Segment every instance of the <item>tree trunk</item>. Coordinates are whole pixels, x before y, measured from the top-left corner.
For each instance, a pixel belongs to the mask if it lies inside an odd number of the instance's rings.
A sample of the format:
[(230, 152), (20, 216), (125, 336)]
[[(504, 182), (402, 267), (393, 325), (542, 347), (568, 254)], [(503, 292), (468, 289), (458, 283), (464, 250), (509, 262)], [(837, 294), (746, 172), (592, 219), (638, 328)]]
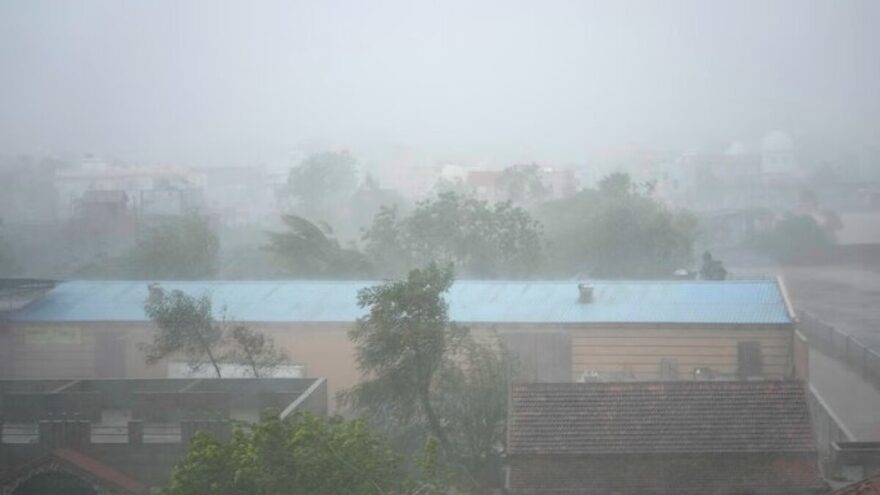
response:
[(446, 433), (439, 421), (430, 402), (430, 394), (429, 390), (430, 386), (430, 380), (427, 385), (421, 388), (420, 393), (420, 399), (428, 421), (430, 429), (440, 444), (448, 459), (451, 457), (450, 447)]
[(217, 375), (217, 378), (222, 378), (221, 370), (213, 355), (213, 354), (210, 349), (209, 346), (205, 346), (206, 354), (207, 354), (212, 365)]

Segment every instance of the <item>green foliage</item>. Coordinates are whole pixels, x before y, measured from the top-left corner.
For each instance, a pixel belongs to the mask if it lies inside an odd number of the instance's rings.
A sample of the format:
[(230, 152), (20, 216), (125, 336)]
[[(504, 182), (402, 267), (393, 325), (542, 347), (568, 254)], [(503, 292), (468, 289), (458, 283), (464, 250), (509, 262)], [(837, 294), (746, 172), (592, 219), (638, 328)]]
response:
[(369, 378), (341, 395), (343, 402), (373, 421), (416, 461), (427, 481), (436, 484), (452, 483), (460, 488), (482, 493), (498, 484), (499, 452), (503, 441), (507, 402), (507, 382), (510, 363), (506, 351), (474, 342), (467, 330), (449, 321), (447, 304), (443, 297), (453, 282), (453, 271), (433, 263), (424, 268), (410, 271), (405, 280), (387, 282), (361, 291), (358, 304), (370, 310), (350, 333), (351, 340), (355, 343), (359, 370)]
[(540, 176), (540, 168), (536, 163), (515, 165), (505, 168), (499, 176), (497, 181), (496, 186), (500, 194), (508, 200), (516, 204), (527, 203), (544, 199), (549, 192), (543, 183)]
[(432, 192), (438, 195), (446, 193), (454, 193), (460, 195), (471, 195), (475, 192), (472, 187), (465, 183), (463, 179), (459, 177), (448, 178), (440, 176), (436, 181), (432, 189)]
[(598, 189), (602, 194), (616, 198), (620, 198), (635, 195), (639, 195), (650, 196), (654, 191), (657, 184), (653, 181), (642, 183), (634, 183), (628, 173), (620, 172), (614, 172), (603, 177), (598, 184)]
[(185, 458), (175, 467), (170, 484), (162, 493), (166, 495), (274, 495), (381, 494), (385, 495), (410, 493), (411, 485), (401, 467), (401, 461), (382, 438), (371, 432), (363, 421), (346, 421), (340, 418), (325, 419), (303, 412), (286, 419), (267, 418), (246, 432), (238, 428), (229, 444), (223, 444), (204, 434), (195, 435)]
[(433, 396), (437, 402), (437, 414), (442, 418), (452, 444), (453, 468), (462, 486), (476, 493), (485, 493), (488, 488), (500, 486), (502, 482), (500, 478), (505, 437), (510, 376), (516, 374), (515, 360), (496, 337), (495, 344), (477, 342), (472, 338), (466, 338), (448, 365), (444, 367), (434, 386)]
[(287, 230), (283, 232), (268, 232), (270, 243), (266, 248), (282, 261), (288, 275), (308, 277), (326, 277), (330, 276), (343, 277), (362, 276), (370, 273), (371, 268), (365, 257), (355, 248), (343, 248), (336, 239), (328, 236), (333, 231), (326, 224), (323, 230), (304, 218), (294, 215), (283, 215), (282, 219)]
[(397, 276), (429, 260), (452, 264), (458, 271), (469, 276), (485, 278), (528, 276), (536, 272), (542, 258), (541, 226), (524, 210), (509, 202), (497, 203), (491, 206), (485, 202), (451, 192), (439, 194), (436, 198), (419, 202), (411, 214), (401, 219), (397, 208), (383, 208), (375, 217), (372, 225), (364, 234), (367, 255), (383, 273)]
[(420, 414), (424, 414), (434, 423), (435, 435), (441, 443), (446, 443), (445, 434), (432, 410), (429, 396), (434, 377), (445, 363), (450, 353), (455, 351), (465, 334), (464, 330), (451, 324), (448, 318), (448, 305), (440, 295), (448, 291), (453, 281), (453, 270), (432, 263), (423, 269), (412, 270), (405, 280), (388, 282), (360, 290), (357, 301), (361, 307), (369, 309), (369, 313), (358, 320), (356, 326), (349, 335), (357, 348), (357, 363), (360, 370), (372, 379), (365, 380), (354, 388), (351, 396), (357, 408), (365, 398), (369, 407), (378, 403), (388, 412), (405, 422)]
[(108, 265), (97, 268), (98, 275), (120, 276), (141, 279), (185, 280), (210, 278), (215, 274), (219, 248), (218, 236), (205, 217), (190, 214), (146, 230), (129, 253), (120, 259), (110, 261)]
[(274, 340), (241, 324), (228, 325), (226, 321), (218, 322), (213, 315), (212, 302), (209, 296), (193, 297), (179, 290), (166, 291), (159, 286), (151, 285), (144, 307), (145, 313), (154, 323), (157, 330), (152, 343), (143, 346), (148, 364), (153, 364), (172, 354), (182, 354), (193, 371), (210, 364), (218, 378), (222, 377), (221, 364), (227, 362), (245, 365), (255, 378), (272, 376), (278, 367), (290, 361), (284, 352), (276, 348)]
[(831, 248), (834, 243), (833, 237), (817, 223), (813, 217), (808, 215), (793, 215), (789, 214), (775, 224), (771, 230), (756, 235), (752, 242), (755, 249), (781, 262), (787, 262), (796, 261), (798, 257), (820, 254)]
[(206, 295), (196, 298), (188, 295), (179, 290), (168, 292), (157, 286), (150, 286), (149, 295), (144, 306), (145, 313), (155, 324), (157, 328), (153, 343), (145, 347), (147, 364), (153, 364), (174, 353), (183, 353), (192, 369), (198, 369), (207, 364), (211, 365), (219, 378), (221, 374), (219, 358), (223, 342), (223, 331), (213, 317), (211, 300)]
[(383, 206), (389, 207), (397, 205), (404, 205), (408, 203), (406, 199), (396, 190), (380, 187), (379, 183), (368, 173), (362, 182), (352, 196), (350, 203), (350, 217), (351, 225), (357, 228), (356, 232), (351, 232), (354, 236), (365, 226), (370, 224), (377, 213), (381, 210)]
[(225, 360), (243, 364), (249, 369), (252, 376), (256, 378), (273, 376), (279, 367), (289, 362), (289, 358), (284, 351), (276, 347), (273, 339), (266, 337), (263, 333), (257, 332), (244, 325), (234, 324), (228, 336), (231, 345), (230, 349), (224, 357)]
[(298, 209), (310, 216), (324, 215), (338, 207), (339, 202), (348, 200), (354, 190), (357, 183), (355, 159), (349, 152), (325, 152), (312, 155), (297, 167), (291, 169), (288, 181), (289, 191), (298, 204)]
[(583, 273), (600, 277), (658, 277), (669, 276), (677, 269), (691, 264), (697, 223), (695, 218), (687, 212), (672, 210), (650, 196), (651, 185), (634, 185), (626, 174), (613, 174), (600, 181), (600, 190), (586, 189), (571, 197), (543, 204), (537, 211), (537, 215), (546, 228), (549, 246), (547, 259), (553, 261), (550, 269), (564, 275)]

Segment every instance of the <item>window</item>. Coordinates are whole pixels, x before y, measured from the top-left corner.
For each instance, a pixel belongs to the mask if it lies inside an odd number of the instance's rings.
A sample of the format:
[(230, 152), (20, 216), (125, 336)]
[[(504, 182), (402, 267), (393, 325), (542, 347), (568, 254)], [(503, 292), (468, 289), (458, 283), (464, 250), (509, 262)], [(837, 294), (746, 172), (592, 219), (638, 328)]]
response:
[(760, 342), (753, 341), (738, 342), (738, 375), (740, 379), (746, 379), (752, 377), (759, 377), (763, 375), (763, 359)]

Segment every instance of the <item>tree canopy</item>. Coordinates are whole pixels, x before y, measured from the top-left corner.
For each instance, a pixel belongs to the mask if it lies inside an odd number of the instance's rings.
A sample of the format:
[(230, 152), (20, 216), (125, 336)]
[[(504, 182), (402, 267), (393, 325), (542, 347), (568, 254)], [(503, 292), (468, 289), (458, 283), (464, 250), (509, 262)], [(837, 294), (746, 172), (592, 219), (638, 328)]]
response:
[(144, 305), (145, 314), (156, 324), (157, 330), (152, 344), (145, 346), (147, 363), (152, 364), (174, 353), (181, 353), (186, 359), (192, 369), (198, 369), (205, 365), (210, 365), (218, 377), (222, 376), (220, 365), (220, 355), (223, 344), (223, 331), (213, 318), (211, 300), (205, 295), (197, 298), (188, 295), (179, 290), (167, 292), (159, 286), (150, 286), (148, 297)]
[(534, 163), (529, 164), (521, 164), (513, 165), (502, 170), (498, 178), (496, 186), (500, 195), (504, 198), (516, 204), (521, 204), (543, 200), (548, 193), (548, 189), (541, 180), (540, 171), (540, 167)]
[(193, 214), (189, 214), (168, 220), (158, 226), (147, 228), (139, 237), (131, 250), (120, 258), (108, 261), (106, 265), (97, 269), (98, 273), (142, 279), (182, 280), (211, 278), (215, 274), (219, 248), (219, 239), (214, 229), (206, 217)]
[(358, 303), (369, 312), (359, 320), (349, 336), (356, 346), (358, 368), (368, 378), (341, 395), (342, 400), (355, 411), (365, 415), (395, 439), (396, 443), (412, 457), (425, 455), (433, 459), (429, 464), (442, 471), (437, 479), (483, 494), (498, 482), (495, 478), (506, 419), (507, 387), (510, 361), (503, 349), (477, 342), (469, 336), (468, 330), (449, 321), (447, 304), (443, 296), (453, 283), (453, 269), (432, 263), (423, 268), (411, 270), (404, 280), (391, 281), (361, 290)]
[(196, 298), (178, 290), (167, 291), (156, 285), (150, 285), (148, 297), (144, 304), (145, 314), (155, 323), (156, 329), (152, 343), (143, 346), (148, 364), (153, 364), (175, 353), (183, 356), (192, 370), (197, 370), (204, 366), (210, 366), (218, 378), (222, 378), (222, 363), (242, 364), (255, 378), (272, 376), (279, 367), (289, 361), (284, 352), (276, 348), (272, 339), (239, 323), (216, 320), (213, 314), (213, 303), (206, 294)]
[(174, 469), (170, 484), (162, 491), (163, 495), (284, 495), (370, 494), (383, 495), (414, 493), (400, 458), (381, 437), (372, 432), (362, 420), (347, 421), (340, 418), (325, 419), (307, 413), (300, 413), (283, 420), (269, 416), (247, 430), (237, 429), (229, 443), (225, 444), (203, 433), (197, 434), (190, 445), (187, 455)]
[(548, 267), (550, 271), (566, 275), (581, 273), (603, 277), (668, 277), (677, 269), (691, 265), (697, 230), (696, 220), (690, 213), (671, 209), (652, 197), (653, 186), (649, 184), (634, 184), (627, 174), (614, 174), (602, 180), (598, 189), (585, 189), (570, 197), (542, 204), (536, 211), (536, 215), (546, 228), (548, 247), (547, 259), (552, 261)]
[(357, 186), (356, 163), (355, 158), (345, 150), (340, 152), (324, 152), (311, 155), (298, 166), (291, 169), (288, 181), (288, 185), (291, 195), (297, 204), (297, 210), (302, 212), (311, 217), (317, 216), (322, 218), (333, 217), (332, 213), (340, 207), (340, 203), (348, 200)]
[(800, 257), (821, 254), (828, 250), (834, 243), (834, 239), (811, 215), (800, 215), (788, 214), (778, 221), (770, 230), (756, 234), (752, 242), (755, 249), (777, 261), (784, 262), (796, 261)]
[(525, 210), (508, 202), (491, 204), (449, 191), (418, 203), (413, 211), (406, 216), (401, 216), (397, 207), (383, 208), (363, 236), (366, 254), (382, 273), (399, 276), (431, 259), (443, 264), (451, 263), (457, 271), (468, 276), (488, 278), (507, 277), (522, 277), (534, 274), (540, 265), (542, 257), (541, 225)]
[(300, 216), (286, 214), (281, 217), (286, 229), (282, 232), (268, 232), (269, 243), (266, 247), (283, 265), (287, 275), (310, 277), (347, 277), (368, 275), (371, 271), (370, 263), (355, 247), (345, 248), (332, 236), (331, 226), (325, 224), (320, 227)]

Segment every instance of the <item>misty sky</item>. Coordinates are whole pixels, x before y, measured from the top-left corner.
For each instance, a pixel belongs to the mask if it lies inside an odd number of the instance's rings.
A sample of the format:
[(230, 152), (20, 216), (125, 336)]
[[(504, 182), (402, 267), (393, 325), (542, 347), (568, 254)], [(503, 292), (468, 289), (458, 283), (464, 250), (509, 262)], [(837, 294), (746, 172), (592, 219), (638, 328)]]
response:
[(203, 165), (251, 163), (278, 158), (308, 143), (347, 148), (367, 155), (387, 149), (414, 149), (436, 156), (508, 159), (582, 160), (598, 150), (623, 145), (675, 148), (736, 139), (757, 140), (765, 131), (780, 128), (799, 136), (820, 136), (876, 145), (880, 137), (880, 2), (874, 1), (585, 1), (310, 1), (65, 1), (5, 0), (0, 3), (0, 154), (23, 153), (77, 156), (87, 152), (134, 161)]

